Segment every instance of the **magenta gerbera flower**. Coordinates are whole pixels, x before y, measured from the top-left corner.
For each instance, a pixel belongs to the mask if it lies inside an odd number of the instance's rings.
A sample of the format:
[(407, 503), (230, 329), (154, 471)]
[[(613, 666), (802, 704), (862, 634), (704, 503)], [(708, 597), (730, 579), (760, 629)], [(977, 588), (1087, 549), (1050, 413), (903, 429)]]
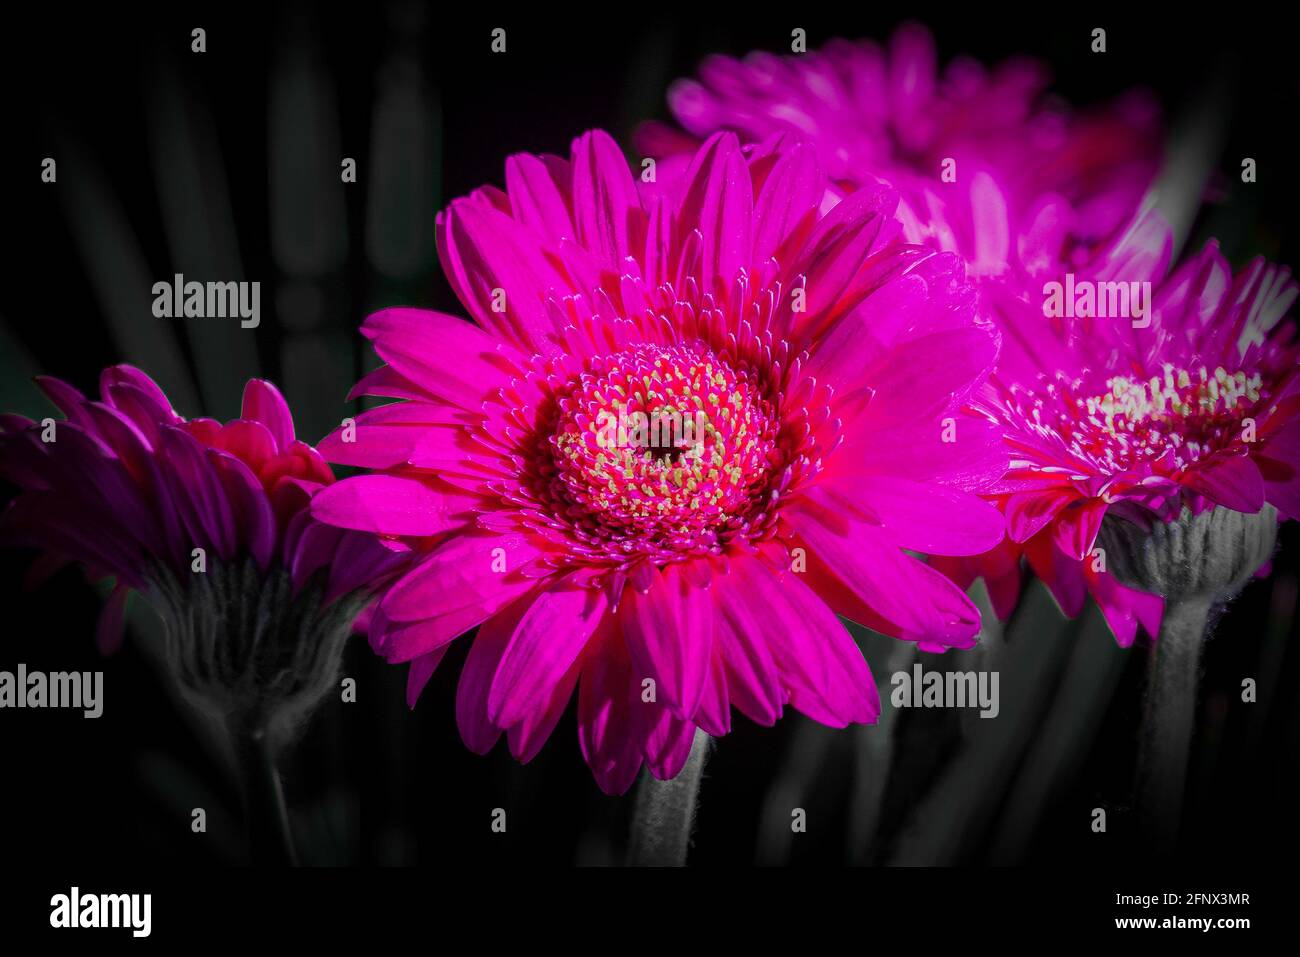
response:
[[(139, 369), (119, 364), (101, 373), (99, 400), (91, 400), (62, 380), (42, 376), (37, 382), (67, 419), (37, 423), (17, 415), (0, 415), (0, 474), (19, 489), (0, 519), (0, 542), (42, 550), (38, 574), (72, 561), (83, 563), (92, 578), (113, 578), (114, 586), (97, 628), (100, 647), (109, 652), (120, 643), (128, 594), (138, 592), (163, 614), (184, 688), (227, 712), (238, 694), (223, 685), (222, 672), (257, 701), (244, 702), (259, 710), (285, 704), (292, 691), (300, 696), (290, 710), (301, 710), (308, 678), (306, 664), (317, 659), (315, 646), (330, 644), (322, 629), (330, 623), (343, 638), (370, 589), (396, 570), (403, 557), (371, 537), (315, 522), (307, 506), (313, 494), (333, 481), (332, 471), (314, 448), (296, 439), (290, 411), (273, 384), (251, 379), (244, 392), (242, 417), (227, 423), (179, 417), (160, 388)], [(298, 648), (296, 627), (287, 648), (270, 635), (295, 610), (318, 626), (309, 650)], [(197, 634), (219, 645), (207, 650), (224, 664), (205, 670)], [(320, 654), (320, 665), (331, 677), (338, 657)], [(266, 672), (267, 685), (249, 676), (272, 663), (281, 673)], [(278, 649), (286, 655), (285, 661), (262, 660)], [(247, 638), (249, 647), (231, 647)]]
[(487, 188), (454, 203), (438, 220), (439, 249), (446, 274), (474, 321), (417, 309), (387, 309), (362, 326), (386, 363), (354, 390), (403, 400), (364, 413), (321, 444), (328, 459), (375, 470), (327, 488), (312, 501), (318, 518), (405, 543), (419, 560), (384, 596), (371, 624), (371, 642), (390, 662), (411, 662), (408, 697), (412, 705), (453, 638), (479, 627), (459, 682), (456, 719), (468, 747), (486, 753), (504, 732), (515, 757), (528, 761), (547, 739), (576, 688), (581, 749), (602, 789), (622, 794), (644, 762), (659, 779), (679, 772), (697, 730), (725, 735), (734, 709), (767, 726), (789, 705), (832, 727), (875, 720), (880, 704), (864, 659), (836, 613), (932, 649), (972, 645), (979, 625), (976, 607), (950, 581), (904, 551), (956, 554), (982, 553), (1002, 538), (1003, 518), (977, 496), (1002, 474), (1007, 461), (993, 425), (958, 411), (994, 363), (996, 337), (975, 318), (975, 296), (956, 257), (892, 243), (895, 194), (883, 188), (861, 190), (823, 214), (825, 181), (813, 150), (778, 138), (743, 151), (733, 134), (713, 136), (695, 153), (675, 190), (642, 193), (610, 137), (595, 131), (574, 141), (571, 157), (516, 155), (506, 163), (506, 191)]
[[(960, 581), (982, 573), (1003, 609), (1013, 606), (1019, 585), (1018, 555), (1023, 552), (1035, 573), (1047, 583), (1068, 615), (1077, 614), (1088, 591), (1096, 598), (1120, 644), (1131, 644), (1138, 624), (1157, 635), (1162, 612), (1162, 597), (1124, 587), (1106, 570), (1104, 553), (1093, 552), (1106, 515), (1145, 529), (1217, 508), (1253, 515), (1269, 504), (1285, 519), (1300, 516), (1300, 354), (1293, 322), (1283, 321), (1298, 293), (1289, 271), (1257, 259), (1235, 277), (1213, 242), (1168, 276), (1170, 240), (1163, 225), (1148, 219), (1089, 269), (1043, 291), (1048, 303), (1004, 312), (1005, 349), (980, 403), (1005, 426), (1013, 463), (997, 497), (1008, 518), (1009, 541), (979, 560), (945, 559), (945, 567)], [(1143, 296), (1144, 281), (1152, 293), (1140, 316), (1110, 312), (1109, 300)], [(1069, 292), (1067, 302), (1050, 301)]]
[(819, 50), (783, 56), (757, 51), (741, 59), (716, 54), (705, 59), (696, 78), (680, 80), (669, 91), (669, 107), (689, 136), (652, 122), (641, 129), (638, 143), (647, 154), (664, 157), (669, 171), (685, 162), (695, 138), (728, 129), (753, 142), (783, 131), (814, 145), (838, 195), (883, 181), (901, 192), (899, 215), (907, 240), (960, 254), (971, 276), (1035, 275), (1081, 258), (1128, 223), (1157, 172), (1161, 139), (1158, 111), (1150, 97), (1136, 91), (1101, 109), (1073, 110), (1046, 94), (1050, 76), (1046, 65), (1023, 56), (989, 68), (969, 58), (957, 58), (940, 70), (932, 36), (923, 25), (902, 24), (888, 42), (832, 40)]

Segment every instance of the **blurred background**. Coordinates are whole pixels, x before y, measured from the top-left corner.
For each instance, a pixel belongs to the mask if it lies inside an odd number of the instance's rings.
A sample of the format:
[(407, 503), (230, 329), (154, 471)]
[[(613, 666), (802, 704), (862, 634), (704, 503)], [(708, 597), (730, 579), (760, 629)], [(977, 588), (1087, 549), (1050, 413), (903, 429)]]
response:
[[(286, 392), (302, 437), (314, 442), (353, 410), (344, 396), (373, 359), (355, 330), (367, 312), (398, 303), (461, 312), (437, 266), (432, 229), (437, 208), (483, 183), (502, 183), (504, 158), (516, 151), (565, 153), (573, 135), (600, 125), (627, 143), (640, 120), (667, 117), (663, 91), (710, 52), (787, 51), (791, 28), (806, 28), (810, 49), (835, 36), (888, 38), (897, 17), (802, 4), (787, 23), (749, 7), (496, 16), (401, 1), (326, 12), (301, 4), (84, 11), (22, 8), (7, 12), (0, 53), (8, 136), (0, 154), (8, 228), (0, 316), (0, 409), (41, 417), (49, 412), (29, 378), (52, 373), (92, 392), (102, 366), (128, 360), (158, 379), (182, 414), (234, 417), (246, 378), (268, 376)], [(1138, 860), (1130, 793), (1148, 638), (1126, 652), (1116, 647), (1094, 607), (1068, 623), (1037, 584), (1007, 627), (991, 622), (979, 649), (937, 657), (862, 631), (858, 636), (887, 698), (889, 675), (921, 659), (927, 669), (998, 669), (1002, 715), (889, 708), (878, 727), (831, 732), (792, 712), (772, 730), (737, 718), (705, 770), (693, 864), (1026, 864), (1095, 868)], [(413, 713), (404, 704), (405, 669), (387, 666), (356, 638), (344, 659), (359, 701), (327, 701), (283, 771), (303, 861), (312, 864), (619, 863), (632, 801), (602, 796), (580, 759), (572, 713), (529, 767), (518, 766), (503, 749), (478, 758), (459, 743), (451, 703), (467, 640), (448, 655)], [(245, 860), (238, 805), (203, 728), (166, 691), (147, 652), (157, 628), (147, 608), (134, 607), (126, 649), (103, 661), (92, 644), (100, 596), (72, 569), (30, 591), (22, 585), (30, 554), (2, 552), (0, 669), (105, 670), (105, 715), (89, 722), (75, 712), (0, 712), (6, 858), (223, 864)], [(1081, 106), (1141, 85), (1156, 92), (1175, 126), (1207, 116), (1206, 78), (1231, 76), (1217, 175), (1192, 230), (1193, 246), (1214, 234), (1235, 266), (1258, 254), (1297, 263), (1295, 130), (1300, 85), (1285, 32), (1254, 17), (1213, 22), (1138, 13), (1010, 15), (971, 11), (928, 18), (944, 60), (966, 52), (988, 63), (1023, 52), (1052, 65), (1057, 93)], [(1300, 655), (1293, 647), (1300, 533), (1287, 526), (1271, 579), (1252, 583), (1220, 618), (1208, 646), (1180, 855), (1203, 864), (1289, 860), (1297, 839)], [(174, 275), (262, 282), (262, 326), (153, 319), (151, 285)], [(807, 809), (808, 833), (790, 834), (790, 808)], [(1088, 51), (1094, 26), (1108, 29), (1108, 53)], [(190, 809), (208, 810), (208, 833), (190, 833)], [(1241, 158), (1258, 160), (1258, 183), (1240, 183)], [(40, 161), (57, 159), (58, 184), (40, 182)], [(489, 52), (494, 27), (507, 29), (507, 55)], [(489, 830), (494, 807), (509, 810), (507, 834)], [(357, 160), (357, 183), (340, 183), (342, 158)], [(1258, 702), (1240, 702), (1242, 679), (1258, 681)], [(1107, 834), (1091, 832), (1093, 808), (1107, 809)], [(193, 28), (206, 30), (207, 53), (190, 52)]]

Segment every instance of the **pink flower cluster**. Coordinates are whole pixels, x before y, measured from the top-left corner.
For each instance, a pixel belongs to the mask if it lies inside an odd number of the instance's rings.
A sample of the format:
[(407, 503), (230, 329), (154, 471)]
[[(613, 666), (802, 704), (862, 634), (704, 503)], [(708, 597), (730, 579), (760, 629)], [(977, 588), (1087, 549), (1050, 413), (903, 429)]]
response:
[[(1288, 312), (1298, 292), (1287, 271), (1257, 260), (1235, 276), (1213, 243), (1172, 270), (1168, 229), (1142, 209), (1159, 160), (1160, 117), (1141, 94), (1083, 113), (1046, 98), (1046, 70), (1026, 60), (988, 68), (965, 58), (940, 69), (929, 33), (906, 25), (885, 45), (836, 41), (803, 56), (712, 57), (669, 95), (680, 128), (647, 125), (638, 141), (658, 161), (648, 177), (600, 130), (578, 136), (568, 156), (518, 154), (505, 161), (504, 188), (486, 186), (452, 203), (437, 219), (437, 253), (465, 315), (390, 307), (361, 326), (382, 362), (352, 393), (395, 400), (361, 413), (313, 449), (295, 440), (288, 410), (269, 384), (250, 382), (239, 421), (180, 420), (152, 381), (127, 366), (106, 371), (98, 403), (51, 379), (44, 388), (69, 417), (49, 444), (27, 420), (0, 419), (1, 473), (21, 488), (2, 520), (5, 536), (117, 577), (105, 632), (113, 632), (126, 590), (147, 588), (153, 567), (181, 567), (194, 546), (291, 568), (295, 582), (325, 568), (332, 596), (375, 582), (385, 585), (368, 627), (371, 646), (390, 662), (408, 664), (411, 706), (454, 641), (474, 631), (456, 694), (456, 718), (467, 747), (485, 753), (502, 737), (521, 762), (536, 755), (576, 694), (579, 746), (601, 789), (622, 794), (644, 766), (661, 779), (680, 771), (698, 731), (726, 735), (734, 712), (769, 726), (790, 706), (831, 727), (876, 721), (881, 702), (845, 618), (934, 652), (975, 643), (981, 616), (963, 588), (983, 576), (1000, 615), (1015, 606), (1026, 562), (1072, 616), (1092, 593), (1121, 644), (1159, 630), (1162, 598), (1128, 589), (1088, 560), (1107, 513), (1150, 524), (1208, 508), (1300, 515), (1300, 351)], [(1046, 300), (1053, 283), (1097, 294), (1054, 312)], [(322, 458), (365, 472), (334, 482)]]

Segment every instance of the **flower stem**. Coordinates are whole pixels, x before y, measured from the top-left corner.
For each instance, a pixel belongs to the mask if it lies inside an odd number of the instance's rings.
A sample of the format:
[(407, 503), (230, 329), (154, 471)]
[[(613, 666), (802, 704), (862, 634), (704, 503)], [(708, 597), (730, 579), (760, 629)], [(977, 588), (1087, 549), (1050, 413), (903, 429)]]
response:
[(245, 816), (252, 864), (256, 866), (297, 866), (297, 860), (280, 779), (269, 734), (264, 727), (232, 727), (236, 760), (243, 791)]
[(1201, 652), (1212, 602), (1208, 597), (1197, 596), (1167, 601), (1159, 638), (1152, 651), (1139, 747), (1136, 786), (1137, 808), (1140, 830), (1155, 851), (1170, 852), (1176, 845), (1195, 716)]
[(645, 771), (638, 787), (628, 853), (628, 863), (632, 866), (685, 866), (701, 778), (709, 745), (709, 735), (697, 729), (689, 757), (680, 773), (672, 780), (660, 781)]

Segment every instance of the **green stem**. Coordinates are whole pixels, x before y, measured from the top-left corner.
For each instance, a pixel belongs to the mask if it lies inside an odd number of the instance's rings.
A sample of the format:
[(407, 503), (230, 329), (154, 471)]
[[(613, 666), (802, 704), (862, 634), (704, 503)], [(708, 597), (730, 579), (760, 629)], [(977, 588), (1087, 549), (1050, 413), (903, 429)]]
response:
[(681, 772), (672, 780), (660, 781), (644, 771), (638, 787), (627, 862), (632, 866), (685, 866), (701, 779), (709, 744), (709, 737), (704, 731), (697, 730), (690, 754)]
[(1175, 846), (1179, 827), (1195, 714), (1199, 679), (1200, 657), (1212, 602), (1207, 598), (1196, 596), (1180, 600), (1168, 599), (1158, 641), (1152, 651), (1138, 756), (1136, 794), (1139, 825), (1147, 841), (1159, 852), (1170, 852)]

